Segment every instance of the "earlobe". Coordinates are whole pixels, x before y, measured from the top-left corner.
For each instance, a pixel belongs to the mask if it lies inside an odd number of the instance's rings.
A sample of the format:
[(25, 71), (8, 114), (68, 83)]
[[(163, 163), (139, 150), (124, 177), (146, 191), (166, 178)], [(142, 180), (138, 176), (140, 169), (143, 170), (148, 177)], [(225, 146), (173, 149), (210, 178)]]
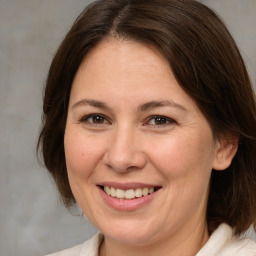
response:
[(238, 143), (239, 139), (238, 136), (232, 136), (231, 138), (229, 135), (227, 139), (227, 137), (221, 138), (217, 141), (215, 149), (215, 156), (213, 162), (213, 167), (211, 167), (215, 170), (223, 170), (227, 169), (230, 165), (238, 149)]

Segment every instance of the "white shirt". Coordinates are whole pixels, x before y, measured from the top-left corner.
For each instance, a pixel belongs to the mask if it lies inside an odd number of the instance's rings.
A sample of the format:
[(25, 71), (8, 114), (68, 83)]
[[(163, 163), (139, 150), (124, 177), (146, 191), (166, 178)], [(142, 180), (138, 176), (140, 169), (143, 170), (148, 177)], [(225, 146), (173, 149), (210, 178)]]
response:
[[(253, 240), (249, 239), (245, 239), (239, 238), (233, 235), (233, 232), (231, 227), (225, 224), (221, 224), (212, 234), (207, 242), (195, 256), (256, 256), (256, 244)], [(93, 237), (89, 240), (79, 245), (63, 251), (52, 254), (46, 256), (98, 256), (99, 247), (103, 239), (103, 234), (99, 233)]]

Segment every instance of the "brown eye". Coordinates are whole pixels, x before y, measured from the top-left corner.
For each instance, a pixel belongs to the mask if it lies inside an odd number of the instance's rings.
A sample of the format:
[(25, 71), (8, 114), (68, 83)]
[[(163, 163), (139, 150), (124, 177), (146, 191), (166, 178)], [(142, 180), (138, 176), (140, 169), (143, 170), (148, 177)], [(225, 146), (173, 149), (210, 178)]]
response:
[(87, 123), (97, 125), (107, 124), (109, 123), (107, 119), (103, 116), (98, 114), (93, 114), (82, 118), (82, 120), (80, 120), (84, 123)]
[(164, 125), (168, 123), (169, 123), (169, 119), (168, 121), (167, 118), (161, 117), (155, 117), (155, 120), (154, 121), (156, 125)]
[(170, 125), (176, 122), (170, 118), (163, 116), (154, 116), (152, 117), (151, 117), (147, 123), (149, 124), (147, 125), (157, 126), (161, 126), (159, 127), (163, 126)]
[(103, 124), (105, 122), (105, 118), (101, 116), (92, 116), (91, 118), (93, 123), (98, 124)]

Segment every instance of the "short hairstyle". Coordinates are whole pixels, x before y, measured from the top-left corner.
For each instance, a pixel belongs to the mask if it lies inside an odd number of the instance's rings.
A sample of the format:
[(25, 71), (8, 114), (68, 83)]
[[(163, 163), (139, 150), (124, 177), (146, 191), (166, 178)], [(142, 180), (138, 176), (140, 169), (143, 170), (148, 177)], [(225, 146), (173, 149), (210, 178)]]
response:
[(38, 151), (42, 152), (45, 165), (53, 177), (65, 206), (70, 208), (75, 202), (68, 180), (65, 158), (64, 145), (64, 137), (70, 93), (74, 77), (81, 63), (91, 49), (104, 39), (112, 37), (130, 40), (154, 46), (168, 61), (171, 69), (180, 85), (189, 96), (193, 99), (208, 121), (216, 138), (223, 136), (239, 136), (239, 144), (238, 151), (229, 167), (224, 171), (220, 172), (213, 170), (211, 178), (207, 214), (208, 225), (210, 233), (214, 231), (220, 223), (225, 222), (234, 228), (236, 234), (240, 234), (252, 224), (256, 225), (256, 110), (255, 95), (244, 63), (235, 42), (223, 22), (216, 13), (204, 5), (194, 0), (99, 0), (89, 5), (78, 17), (64, 39), (57, 51), (51, 65), (46, 83), (43, 108), (43, 118), (41, 131), (38, 142)]

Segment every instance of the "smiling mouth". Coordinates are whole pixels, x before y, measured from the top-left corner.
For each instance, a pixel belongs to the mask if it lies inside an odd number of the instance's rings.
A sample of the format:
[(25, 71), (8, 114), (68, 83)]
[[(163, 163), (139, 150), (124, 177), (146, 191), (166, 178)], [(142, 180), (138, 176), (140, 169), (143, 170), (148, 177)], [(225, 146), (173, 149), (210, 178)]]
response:
[(103, 191), (108, 195), (114, 198), (127, 200), (136, 199), (143, 197), (145, 197), (155, 192), (160, 189), (160, 187), (156, 187), (142, 188), (131, 189), (123, 190), (123, 189), (106, 186), (100, 186)]

